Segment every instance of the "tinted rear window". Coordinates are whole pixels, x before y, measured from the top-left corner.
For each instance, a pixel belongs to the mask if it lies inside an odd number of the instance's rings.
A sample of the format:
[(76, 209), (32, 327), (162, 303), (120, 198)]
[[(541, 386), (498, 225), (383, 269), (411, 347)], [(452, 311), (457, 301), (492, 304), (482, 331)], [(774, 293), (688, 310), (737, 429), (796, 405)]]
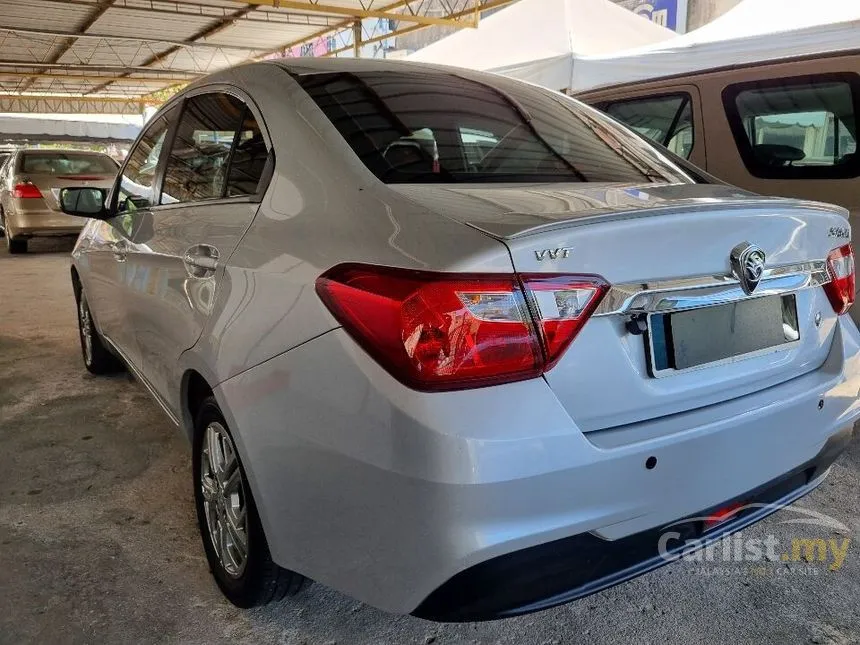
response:
[(562, 95), (502, 78), (478, 81), (447, 73), (421, 70), (416, 72), (316, 73), (299, 76), (297, 80), (318, 105), (367, 167), (385, 183), (429, 182), (438, 183), (467, 182), (640, 182), (649, 181), (690, 182), (689, 178), (657, 150), (603, 116)]
[(96, 155), (54, 152), (42, 153), (33, 153), (29, 152), (22, 155), (20, 166), (20, 172), (39, 174), (70, 175), (90, 174), (103, 175), (112, 175), (116, 172), (118, 167), (113, 160), (106, 156)]

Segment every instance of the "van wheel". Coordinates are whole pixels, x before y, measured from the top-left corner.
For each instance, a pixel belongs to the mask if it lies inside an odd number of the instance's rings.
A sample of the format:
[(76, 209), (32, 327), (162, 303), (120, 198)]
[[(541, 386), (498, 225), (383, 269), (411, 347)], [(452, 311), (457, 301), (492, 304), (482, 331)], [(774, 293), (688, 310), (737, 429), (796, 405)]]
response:
[(297, 573), (282, 568), (273, 562), (246, 476), (225, 420), (215, 399), (210, 396), (202, 404), (196, 418), (193, 458), (194, 495), (200, 532), (210, 569), (221, 591), (234, 605), (244, 608), (263, 605), (297, 593), (305, 586), (307, 579)]

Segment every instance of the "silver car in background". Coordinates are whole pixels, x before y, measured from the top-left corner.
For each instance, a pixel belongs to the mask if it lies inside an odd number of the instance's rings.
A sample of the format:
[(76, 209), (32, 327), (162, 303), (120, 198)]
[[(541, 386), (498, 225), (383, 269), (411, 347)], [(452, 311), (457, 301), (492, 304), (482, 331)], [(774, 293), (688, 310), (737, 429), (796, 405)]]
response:
[(26, 253), (28, 246), (28, 240), (33, 237), (77, 236), (83, 226), (83, 220), (63, 214), (58, 201), (59, 191), (64, 187), (87, 186), (109, 188), (113, 183), (118, 167), (115, 161), (107, 154), (85, 151), (35, 148), (17, 150), (2, 166), (0, 173), (0, 227), (5, 237), (7, 248), (10, 253)]
[(85, 365), (96, 374), (128, 366), (192, 443), (195, 500), (203, 545), (216, 582), (232, 602), (247, 607), (283, 597), (314, 579), (388, 611), (447, 621), (497, 618), (542, 609), (587, 595), (662, 565), (698, 539), (701, 544), (741, 529), (817, 487), (849, 439), (860, 412), (860, 333), (847, 313), (856, 292), (846, 211), (818, 203), (759, 197), (728, 186), (703, 184), (648, 143), (571, 98), (502, 77), (469, 71), (388, 61), (302, 59), (245, 65), (201, 80), (171, 99), (142, 131), (110, 192), (70, 187), (60, 193), (65, 211), (90, 218), (74, 248), (71, 272)]

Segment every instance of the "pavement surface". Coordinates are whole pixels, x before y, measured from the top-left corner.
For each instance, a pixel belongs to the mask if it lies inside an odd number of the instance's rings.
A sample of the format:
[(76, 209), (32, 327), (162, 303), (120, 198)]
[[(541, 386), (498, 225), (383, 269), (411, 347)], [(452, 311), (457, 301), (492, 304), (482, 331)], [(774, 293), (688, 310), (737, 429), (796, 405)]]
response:
[(192, 501), (189, 446), (139, 385), (125, 375), (107, 378), (89, 376), (81, 362), (69, 269), (70, 242), (36, 241), (26, 256), (10, 256), (0, 249), (0, 643), (134, 643), (138, 642), (331, 644), (414, 644), (711, 643), (808, 643), (832, 645), (860, 644), (860, 544), (853, 543), (860, 535), (860, 439), (856, 438), (821, 487), (796, 505), (832, 519), (811, 524), (787, 524), (785, 520), (809, 517), (788, 509), (743, 532), (744, 538), (764, 540), (773, 535), (785, 552), (793, 538), (822, 538), (845, 556), (837, 571), (830, 551), (822, 563), (815, 551), (806, 561), (710, 562), (678, 562), (631, 582), (563, 607), (515, 619), (474, 624), (446, 625), (381, 612), (317, 584), (278, 605), (247, 611), (228, 605), (211, 580), (197, 531)]

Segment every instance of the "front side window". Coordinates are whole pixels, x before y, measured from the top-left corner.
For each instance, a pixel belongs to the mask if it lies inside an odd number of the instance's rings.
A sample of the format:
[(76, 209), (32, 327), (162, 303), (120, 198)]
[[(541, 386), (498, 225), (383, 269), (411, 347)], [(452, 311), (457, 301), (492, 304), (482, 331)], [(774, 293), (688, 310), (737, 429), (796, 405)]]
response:
[(155, 203), (154, 186), (156, 172), (171, 118), (175, 115), (177, 108), (173, 107), (157, 118), (149, 125), (135, 147), (130, 151), (120, 179), (116, 204), (118, 213), (128, 212), (150, 207)]
[(364, 164), (384, 183), (430, 182), (435, 183), (477, 182), (689, 182), (690, 178), (655, 149), (600, 114), (562, 95), (502, 78), (477, 81), (449, 73), (424, 70), (412, 72), (309, 73), (296, 78)]
[(688, 94), (676, 94), (667, 96), (640, 98), (614, 102), (608, 105), (604, 111), (645, 137), (667, 148), (685, 159), (689, 158), (693, 145), (693, 125), (692, 102)]
[(168, 204), (222, 198), (225, 192), (230, 154), (244, 116), (245, 104), (236, 97), (221, 93), (212, 93), (192, 97), (186, 102), (171, 149), (165, 172), (161, 198), (161, 204)]
[(856, 176), (858, 171), (856, 156), (857, 130), (854, 83), (849, 79), (823, 76), (812, 79), (786, 79), (738, 85), (727, 88), (724, 98), (725, 107), (744, 162), (753, 175), (771, 178), (820, 178)]

